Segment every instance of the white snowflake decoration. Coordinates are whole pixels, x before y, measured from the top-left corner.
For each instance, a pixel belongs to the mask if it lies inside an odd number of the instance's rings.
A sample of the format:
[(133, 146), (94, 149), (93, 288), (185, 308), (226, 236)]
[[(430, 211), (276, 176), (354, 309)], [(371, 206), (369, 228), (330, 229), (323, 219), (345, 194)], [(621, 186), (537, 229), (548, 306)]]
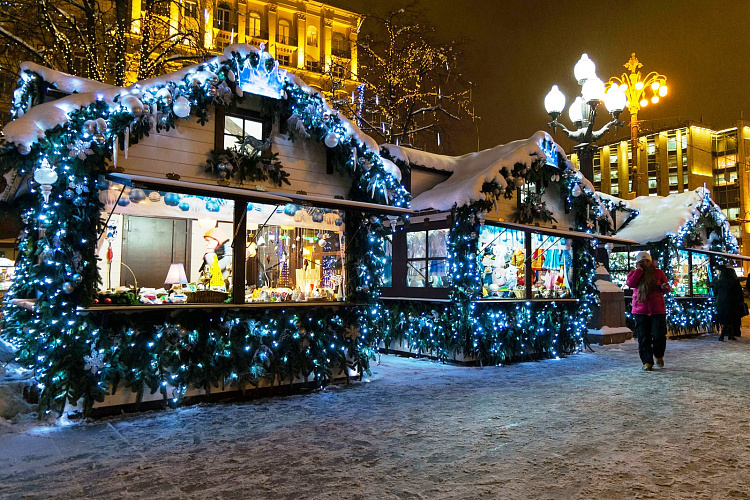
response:
[(90, 149), (90, 142), (87, 142), (80, 139), (76, 139), (73, 143), (68, 144), (67, 146), (69, 150), (68, 156), (72, 158), (73, 157), (77, 157), (82, 160), (86, 160), (87, 156), (93, 154), (93, 150)]
[(96, 373), (100, 371), (104, 366), (104, 354), (92, 347), (91, 356), (84, 356), (84, 360), (85, 364), (84, 369)]

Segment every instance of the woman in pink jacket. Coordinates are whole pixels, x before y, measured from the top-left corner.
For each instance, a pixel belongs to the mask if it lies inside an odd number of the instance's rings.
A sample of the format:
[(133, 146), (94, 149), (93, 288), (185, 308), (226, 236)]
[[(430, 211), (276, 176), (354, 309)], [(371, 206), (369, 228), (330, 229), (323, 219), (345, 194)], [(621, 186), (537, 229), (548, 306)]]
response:
[(656, 268), (648, 251), (638, 252), (636, 268), (629, 272), (626, 282), (627, 286), (633, 289), (632, 304), (632, 313), (635, 323), (635, 329), (638, 340), (640, 357), (643, 364), (643, 369), (649, 371), (653, 370), (654, 356), (659, 367), (664, 367), (663, 358), (666, 346), (666, 311), (664, 294), (669, 293), (671, 288), (664, 272)]

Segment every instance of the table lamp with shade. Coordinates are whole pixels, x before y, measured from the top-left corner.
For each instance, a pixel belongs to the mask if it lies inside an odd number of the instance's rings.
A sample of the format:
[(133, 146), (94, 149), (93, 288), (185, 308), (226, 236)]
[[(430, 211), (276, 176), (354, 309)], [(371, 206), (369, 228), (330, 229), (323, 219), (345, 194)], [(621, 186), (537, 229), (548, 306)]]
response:
[(178, 285), (187, 284), (188, 280), (185, 272), (184, 263), (172, 263), (170, 267), (164, 283), (172, 285), (172, 290), (178, 290), (181, 288), (180, 286), (176, 287), (173, 285)]

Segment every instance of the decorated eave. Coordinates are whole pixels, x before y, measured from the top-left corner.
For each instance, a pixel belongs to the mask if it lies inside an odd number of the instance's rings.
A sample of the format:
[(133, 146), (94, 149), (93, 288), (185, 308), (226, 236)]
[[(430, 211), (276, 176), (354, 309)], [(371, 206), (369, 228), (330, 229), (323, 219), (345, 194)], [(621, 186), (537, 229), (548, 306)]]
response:
[[(631, 220), (617, 231), (617, 236), (637, 241), (641, 244), (657, 243), (670, 239), (679, 248), (693, 248), (726, 252), (734, 255), (740, 251), (736, 238), (731, 232), (729, 222), (719, 206), (712, 200), (708, 189), (702, 187), (695, 190), (664, 196), (641, 196), (629, 201), (603, 193), (598, 193), (613, 210), (623, 209), (633, 215)], [(702, 230), (708, 226), (714, 228), (707, 237)]]
[[(244, 44), (235, 44), (227, 47), (221, 55), (203, 63), (189, 66), (163, 76), (143, 80), (126, 87), (118, 87), (76, 77), (27, 62), (22, 64), (20, 87), (15, 91), (12, 109), (14, 120), (4, 127), (4, 143), (0, 148), (0, 175), (14, 169), (23, 174), (29, 174), (75, 160), (88, 161), (91, 155), (117, 162), (118, 151), (126, 150), (131, 138), (171, 128), (181, 119), (197, 117), (201, 123), (208, 120), (208, 106), (227, 106), (246, 93), (282, 100), (286, 105), (287, 124), (291, 134), (316, 140), (337, 151), (341, 164), (339, 168), (353, 176), (352, 200), (408, 208), (409, 195), (400, 184), (401, 176), (398, 167), (378, 154), (378, 144), (330, 106), (318, 91), (310, 87), (295, 75), (286, 73), (264, 49)], [(42, 103), (47, 85), (69, 95), (54, 101)]]
[[(450, 177), (433, 188), (415, 197), (412, 201), (412, 208), (416, 210), (449, 210), (454, 206), (466, 206), (478, 201), (487, 200), (488, 194), (482, 191), (486, 183), (496, 183), (503, 192), (508, 186), (515, 187), (525, 184), (524, 173), (536, 163), (546, 164), (557, 168), (560, 174), (554, 178), (560, 182), (567, 182), (573, 197), (585, 194), (597, 208), (596, 213), (606, 214), (606, 209), (594, 192), (593, 185), (587, 180), (582, 175), (567, 158), (561, 147), (555, 143), (550, 135), (543, 131), (539, 131), (527, 139), (518, 140), (481, 151), (453, 157), (433, 154), (393, 145), (380, 146), (383, 152), (397, 163), (420, 166), (451, 173)], [(527, 169), (519, 170), (515, 167), (523, 164)]]

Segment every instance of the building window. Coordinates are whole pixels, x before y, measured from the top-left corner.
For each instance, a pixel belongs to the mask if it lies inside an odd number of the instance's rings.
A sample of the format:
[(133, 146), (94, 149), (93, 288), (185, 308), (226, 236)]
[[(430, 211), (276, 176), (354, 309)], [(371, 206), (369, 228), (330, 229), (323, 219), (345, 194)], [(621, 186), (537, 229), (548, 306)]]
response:
[(250, 12), (247, 18), (246, 31), (246, 36), (251, 37), (261, 37), (261, 18), (259, 13), (255, 12)]
[(284, 19), (280, 19), (278, 23), (278, 32), (277, 41), (282, 44), (289, 45), (293, 45), (291, 42), (290, 31), (291, 33), (291, 25), (289, 21)]
[(334, 78), (342, 79), (346, 79), (348, 75), (347, 68), (342, 64), (338, 63), (334, 63), (331, 69), (332, 74)]
[(614, 195), (618, 195), (619, 193), (619, 185), (615, 182), (614, 181), (611, 185), (610, 194)]
[(349, 45), (344, 35), (340, 33), (333, 33), (332, 40), (332, 54), (338, 57), (342, 57), (346, 58), (350, 57), (350, 50)]
[(153, 13), (160, 16), (169, 17), (170, 13), (171, 1), (169, 0), (158, 0), (153, 3)]
[(448, 286), (447, 277), (447, 249), (449, 229), (436, 229), (438, 230), (416, 231), (407, 233), (406, 237), (407, 245), (407, 287), (423, 287), (444, 288)]
[(186, 0), (183, 5), (184, 11), (184, 16), (187, 18), (198, 19), (198, 3), (190, 0)]
[(313, 47), (318, 47), (318, 33), (317, 28), (313, 26), (309, 26), (307, 29), (307, 45)]
[(220, 4), (216, 11), (215, 24), (215, 28), (225, 31), (231, 31), (231, 12), (227, 4)]
[(320, 70), (320, 65), (319, 61), (308, 59), (305, 66), (306, 70), (313, 72), (319, 72)]
[(279, 62), (279, 64), (286, 66), (290, 66), (291, 64), (291, 59), (289, 54), (277, 54), (277, 59)]
[(245, 137), (253, 137), (261, 141), (265, 139), (263, 131), (263, 122), (259, 119), (245, 117), (232, 115), (227, 115), (224, 122), (223, 147), (229, 149), (244, 141)]

